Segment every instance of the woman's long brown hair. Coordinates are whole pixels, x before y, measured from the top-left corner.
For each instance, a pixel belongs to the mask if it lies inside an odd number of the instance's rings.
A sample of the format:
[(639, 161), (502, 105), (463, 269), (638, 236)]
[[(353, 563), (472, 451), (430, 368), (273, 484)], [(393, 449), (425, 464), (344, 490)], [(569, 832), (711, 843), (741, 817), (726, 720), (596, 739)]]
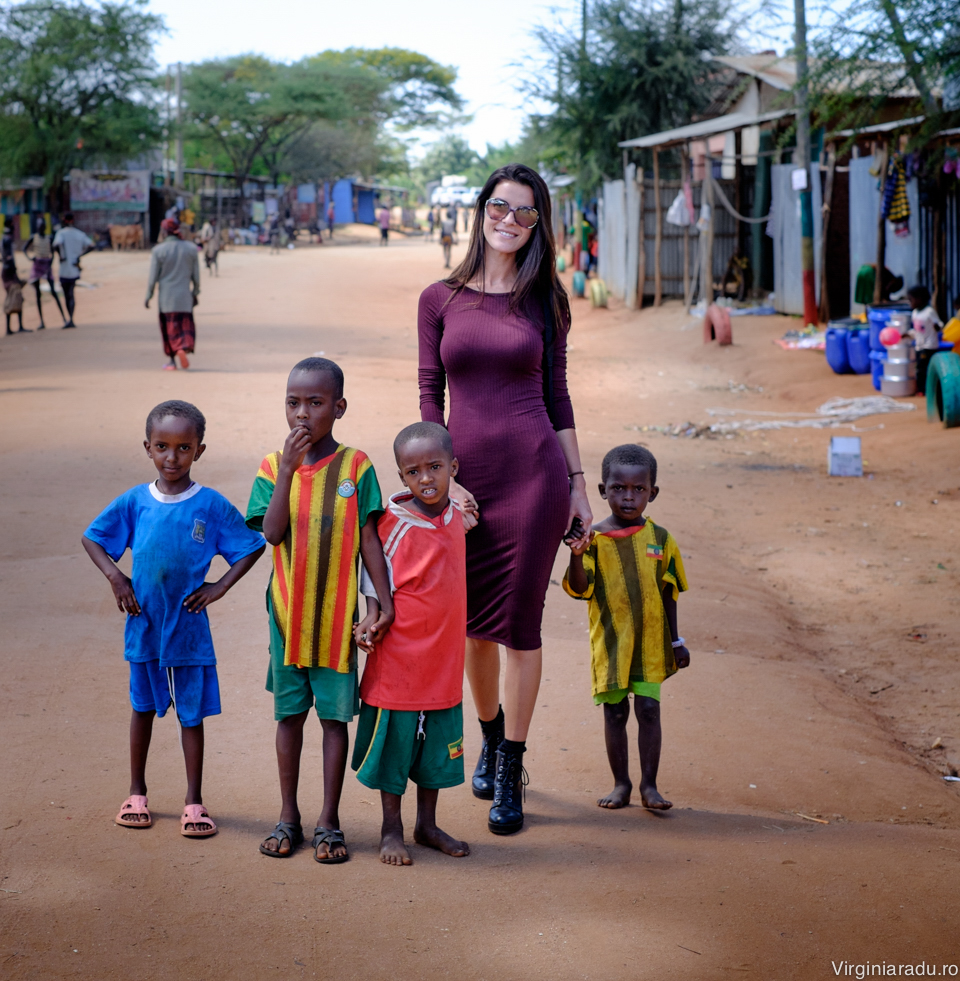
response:
[(554, 321), (558, 331), (566, 332), (570, 325), (570, 311), (568, 295), (556, 271), (556, 248), (553, 234), (550, 194), (545, 182), (535, 170), (523, 164), (509, 164), (494, 171), (484, 185), (474, 208), (474, 220), (467, 255), (444, 282), (458, 294), (472, 280), (479, 280), (481, 294), (485, 292), (485, 239), (483, 233), (485, 206), (499, 183), (507, 181), (531, 187), (539, 220), (528, 242), (516, 253), (517, 279), (510, 297), (510, 311), (523, 308), (530, 297), (541, 304), (546, 297), (552, 298)]

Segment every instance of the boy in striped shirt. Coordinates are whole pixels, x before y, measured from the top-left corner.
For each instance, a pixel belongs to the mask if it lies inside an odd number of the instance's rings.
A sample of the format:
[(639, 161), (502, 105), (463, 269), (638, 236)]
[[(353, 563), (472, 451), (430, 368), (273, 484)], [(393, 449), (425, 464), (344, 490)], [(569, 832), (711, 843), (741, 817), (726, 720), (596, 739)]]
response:
[(663, 811), (673, 806), (657, 791), (656, 782), (661, 748), (660, 701), (661, 683), (680, 668), (688, 667), (691, 658), (677, 627), (677, 597), (687, 586), (680, 552), (671, 534), (643, 516), (646, 506), (658, 496), (656, 459), (645, 447), (627, 443), (611, 450), (603, 459), (600, 494), (609, 504), (612, 515), (595, 525), (590, 544), (584, 548), (571, 546), (571, 561), (562, 585), (569, 595), (589, 602), (593, 695), (596, 704), (604, 704), (605, 742), (616, 785), (611, 793), (598, 800), (599, 807), (618, 808), (628, 806), (633, 786), (629, 776), (626, 726), (630, 715), (628, 694), (632, 692), (638, 722), (641, 769), (640, 795), (644, 807)]
[(346, 410), (342, 369), (329, 359), (312, 357), (295, 364), (287, 382), (286, 417), (290, 430), (282, 452), (269, 454), (262, 462), (252, 489), (245, 522), (273, 545), (273, 570), (267, 596), (270, 637), (267, 689), (273, 693), (277, 726), (276, 744), (282, 799), (280, 822), (259, 848), (270, 857), (288, 857), (304, 839), (297, 796), (304, 721), (314, 706), (323, 727), (324, 805), (311, 843), (318, 863), (337, 864), (349, 858), (339, 819), (339, 805), (348, 752), (347, 724), (359, 709), (356, 656), (353, 634), (357, 602), (357, 558), (359, 552), (380, 600), (379, 615), (367, 633), (377, 638), (388, 630), (394, 616), (386, 564), (377, 530), (377, 518), (383, 511), (380, 488), (372, 464), (363, 452), (340, 444), (331, 431)]

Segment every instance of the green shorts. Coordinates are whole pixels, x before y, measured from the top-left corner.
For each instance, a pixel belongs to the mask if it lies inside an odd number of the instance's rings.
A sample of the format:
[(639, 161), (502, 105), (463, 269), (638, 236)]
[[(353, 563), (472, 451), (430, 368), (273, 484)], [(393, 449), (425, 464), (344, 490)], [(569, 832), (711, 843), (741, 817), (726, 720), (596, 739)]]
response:
[(649, 697), (659, 702), (661, 698), (661, 684), (630, 679), (629, 684), (629, 689), (621, 689), (602, 692), (593, 696), (595, 704), (618, 704), (624, 700), (630, 692), (636, 696)]
[(361, 783), (370, 788), (398, 795), (405, 794), (408, 779), (424, 789), (443, 789), (464, 783), (462, 703), (451, 708), (421, 712), (383, 709), (363, 703), (361, 707), (355, 741), (352, 765)]
[(271, 615), (269, 619), (270, 639), (270, 656), (265, 689), (274, 695), (275, 720), (279, 721), (306, 711), (315, 706), (318, 718), (350, 722), (360, 710), (358, 677), (356, 669), (345, 674), (325, 667), (304, 668), (284, 664), (284, 643), (274, 620)]

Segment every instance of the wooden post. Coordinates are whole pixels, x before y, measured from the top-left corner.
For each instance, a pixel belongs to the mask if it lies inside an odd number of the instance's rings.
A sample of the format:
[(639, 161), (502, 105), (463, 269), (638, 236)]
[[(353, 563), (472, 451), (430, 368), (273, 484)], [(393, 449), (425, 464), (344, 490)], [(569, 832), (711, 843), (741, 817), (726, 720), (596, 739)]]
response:
[(646, 276), (646, 255), (645, 208), (646, 204), (645, 197), (645, 184), (644, 173), (641, 168), (638, 172), (638, 185), (640, 218), (639, 241), (637, 300), (637, 308), (642, 310)]
[(703, 200), (710, 208), (710, 217), (706, 231), (701, 234), (701, 257), (700, 261), (701, 295), (707, 306), (713, 303), (714, 297), (713, 263), (714, 255), (715, 206), (712, 171), (713, 159), (708, 152), (705, 159), (705, 171), (703, 185)]
[(830, 321), (830, 307), (828, 293), (828, 286), (829, 282), (827, 265), (828, 237), (831, 215), (832, 199), (836, 162), (835, 144), (830, 144), (827, 153), (827, 169), (822, 208), (821, 237), (820, 284), (820, 293), (819, 314), (821, 322), (826, 323)]
[(659, 147), (655, 147), (653, 153), (653, 169), (656, 224), (655, 228), (654, 281), (654, 307), (660, 307), (662, 300), (661, 256), (662, 244), (662, 211), (659, 157)]
[[(685, 311), (689, 315), (691, 302), (689, 225), (684, 224), (683, 229), (683, 290)], [(689, 179), (689, 160), (686, 145), (681, 147), (681, 194), (683, 191), (685, 182)]]
[(882, 299), (883, 274), (885, 266), (885, 250), (886, 220), (883, 215), (883, 200), (888, 158), (886, 142), (882, 142), (880, 153), (880, 194), (878, 211), (876, 272), (873, 297), (873, 304), (879, 304)]
[(952, 311), (948, 311), (946, 303), (945, 274), (944, 224), (943, 220), (946, 199), (942, 169), (937, 176), (934, 212), (931, 304), (945, 321)]

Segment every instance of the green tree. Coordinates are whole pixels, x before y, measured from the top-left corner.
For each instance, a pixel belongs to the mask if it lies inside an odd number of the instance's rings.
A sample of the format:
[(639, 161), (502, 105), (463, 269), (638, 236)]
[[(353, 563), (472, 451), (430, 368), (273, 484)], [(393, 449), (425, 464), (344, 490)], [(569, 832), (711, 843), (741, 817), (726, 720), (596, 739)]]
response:
[(594, 188), (600, 180), (620, 174), (623, 160), (617, 142), (685, 124), (708, 106), (716, 93), (715, 71), (708, 63), (709, 55), (726, 53), (734, 39), (736, 26), (730, 19), (730, 0), (672, 0), (671, 4), (650, 0), (594, 0), (586, 7), (587, 29), (579, 33), (555, 27), (543, 27), (535, 33), (545, 53), (549, 70), (539, 70), (525, 85), (526, 92), (550, 104), (553, 110), (532, 120), (540, 134), (548, 165), (576, 172), (581, 186)]
[(451, 114), (463, 109), (463, 101), (454, 88), (457, 76), (456, 68), (441, 65), (424, 55), (407, 49), (387, 47), (378, 49), (348, 48), (342, 51), (325, 51), (307, 61), (314, 63), (371, 70), (384, 84), (383, 97), (380, 109), (382, 121), (388, 121), (401, 128), (433, 127), (450, 122)]
[(43, 175), (46, 189), (58, 187), (71, 168), (96, 164), (115, 165), (156, 145), (160, 133), (155, 98), (156, 65), (151, 54), (154, 40), (164, 28), (162, 19), (146, 10), (146, 0), (91, 5), (59, 0), (0, 5), (0, 174), (11, 180), (27, 175)]
[(444, 175), (465, 175), (476, 169), (481, 164), (481, 159), (461, 134), (451, 133), (442, 137), (429, 147), (418, 167), (419, 171), (424, 183), (441, 179)]
[(243, 55), (224, 59), (212, 60), (189, 66), (184, 75), (184, 89), (189, 121), (188, 134), (209, 145), (229, 160), (241, 186), (261, 159), (274, 178), (278, 179), (286, 149), (319, 120), (345, 119), (353, 109), (370, 116), (370, 106), (377, 103), (382, 86), (370, 73), (345, 68), (313, 65), (302, 62), (287, 66), (256, 55)]
[(876, 121), (877, 111), (892, 98), (909, 99), (904, 107), (905, 115), (922, 114), (927, 117), (917, 140), (922, 143), (939, 130), (956, 124), (960, 115), (960, 24), (955, 0), (854, 0), (821, 31), (811, 46), (816, 56), (811, 75), (812, 107), (835, 128), (857, 128)]

